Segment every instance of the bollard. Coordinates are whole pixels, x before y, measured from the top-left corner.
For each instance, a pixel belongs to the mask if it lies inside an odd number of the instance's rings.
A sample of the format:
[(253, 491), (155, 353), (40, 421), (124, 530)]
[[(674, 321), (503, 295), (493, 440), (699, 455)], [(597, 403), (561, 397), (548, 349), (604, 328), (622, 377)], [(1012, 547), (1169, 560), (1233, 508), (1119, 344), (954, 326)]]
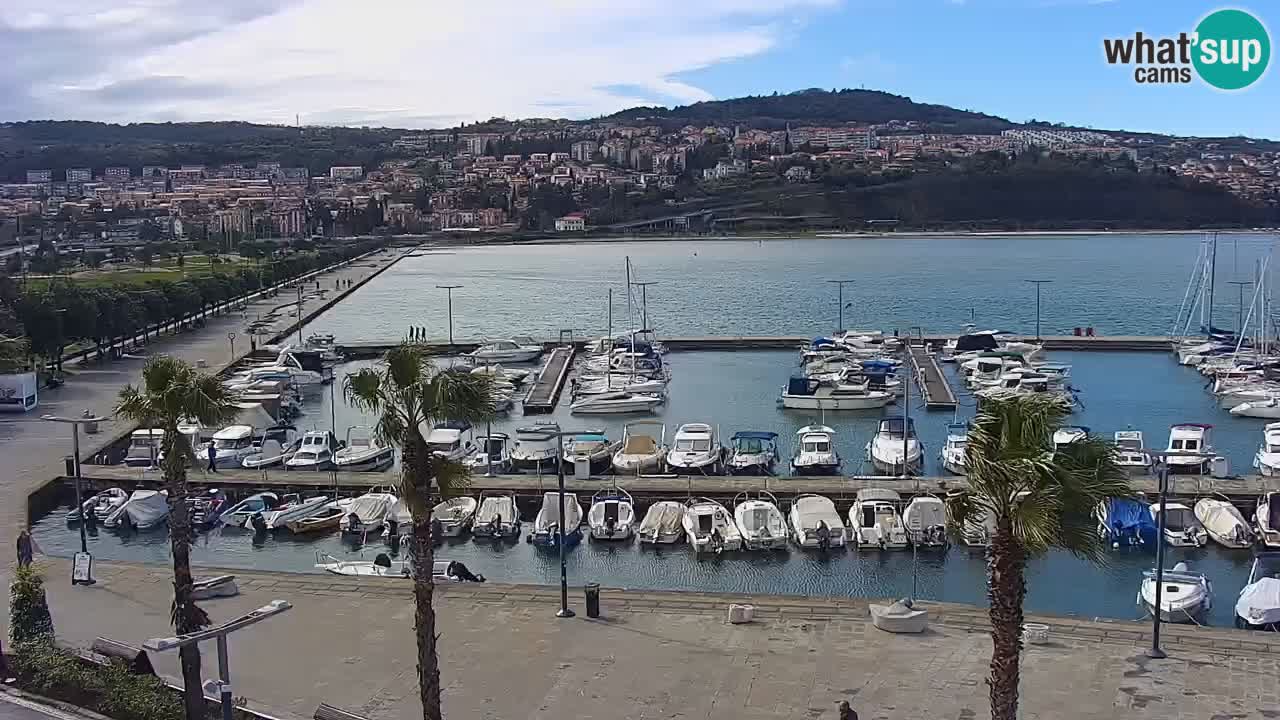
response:
[(591, 582), (584, 585), (584, 591), (587, 617), (595, 619), (600, 617), (600, 602), (599, 583)]

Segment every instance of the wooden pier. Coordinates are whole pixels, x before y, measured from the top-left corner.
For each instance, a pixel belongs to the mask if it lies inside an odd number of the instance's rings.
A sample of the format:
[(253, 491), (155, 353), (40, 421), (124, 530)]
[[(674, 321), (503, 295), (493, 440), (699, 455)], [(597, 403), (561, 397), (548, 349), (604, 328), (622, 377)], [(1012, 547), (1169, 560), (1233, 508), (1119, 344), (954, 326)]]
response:
[(577, 348), (574, 344), (558, 346), (552, 349), (549, 357), (539, 373), (537, 378), (524, 397), (522, 404), (523, 414), (549, 413), (555, 408), (572, 364)]
[(947, 377), (942, 371), (935, 354), (924, 347), (909, 344), (909, 359), (914, 370), (914, 376), (923, 393), (926, 409), (956, 409), (958, 402)]

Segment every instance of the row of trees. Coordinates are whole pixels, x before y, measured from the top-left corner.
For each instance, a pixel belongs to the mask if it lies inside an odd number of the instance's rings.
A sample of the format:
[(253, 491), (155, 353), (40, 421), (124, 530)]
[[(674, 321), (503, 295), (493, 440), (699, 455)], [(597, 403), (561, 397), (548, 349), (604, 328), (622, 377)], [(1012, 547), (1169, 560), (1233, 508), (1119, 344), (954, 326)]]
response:
[(255, 266), (218, 271), (216, 264), (208, 274), (193, 274), (180, 280), (154, 279), (138, 285), (87, 285), (60, 276), (38, 286), (31, 284), (23, 291), (13, 277), (0, 274), (0, 313), (13, 318), (17, 324), (16, 336), (25, 336), (30, 353), (60, 362), (66, 346), (75, 343), (93, 344), (100, 353), (118, 340), (180, 327), (196, 321), (222, 305), (252, 292), (376, 249), (381, 245), (373, 240), (309, 252), (298, 252)]

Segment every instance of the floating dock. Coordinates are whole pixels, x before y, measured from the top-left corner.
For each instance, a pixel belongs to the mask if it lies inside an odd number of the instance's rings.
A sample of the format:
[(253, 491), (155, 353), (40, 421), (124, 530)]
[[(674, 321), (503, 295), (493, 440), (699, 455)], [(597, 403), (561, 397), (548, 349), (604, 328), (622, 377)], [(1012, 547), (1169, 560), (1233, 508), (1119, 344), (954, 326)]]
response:
[(555, 408), (572, 364), (578, 346), (570, 344), (554, 347), (535, 381), (526, 394), (522, 402), (523, 414), (549, 413)]
[[(766, 476), (687, 476), (665, 475), (566, 477), (566, 491), (577, 493), (585, 502), (593, 493), (618, 485), (640, 501), (681, 500), (697, 495), (728, 502), (738, 493), (768, 490), (784, 502), (807, 492), (824, 495), (836, 501), (851, 502), (859, 490), (867, 488), (893, 489), (906, 498), (919, 494), (941, 495), (967, 487), (964, 477), (930, 477), (908, 478), (880, 476), (770, 477)], [(193, 488), (217, 487), (240, 494), (263, 490), (297, 492), (339, 492), (351, 494), (396, 484), (399, 478), (395, 473), (324, 472), (290, 471), (277, 468), (266, 471), (230, 470), (208, 473), (192, 468), (188, 479)], [(1280, 490), (1280, 477), (1248, 476), (1221, 480), (1205, 476), (1170, 476), (1169, 497), (1183, 500), (1219, 494), (1239, 504), (1252, 506), (1259, 495)], [(486, 491), (507, 491), (529, 501), (557, 488), (556, 473), (483, 476), (479, 471), (470, 477), (468, 492), (473, 495)], [(99, 466), (82, 464), (82, 473), (93, 488), (118, 487), (161, 487), (161, 473), (122, 466)], [(1158, 490), (1156, 477), (1140, 476), (1132, 478), (1133, 489), (1153, 499)], [(71, 480), (63, 476), (57, 484), (64, 490), (71, 488)]]
[(936, 356), (925, 347), (908, 345), (909, 359), (913, 367), (917, 385), (921, 388), (926, 409), (956, 409), (958, 402), (947, 377), (942, 371)]

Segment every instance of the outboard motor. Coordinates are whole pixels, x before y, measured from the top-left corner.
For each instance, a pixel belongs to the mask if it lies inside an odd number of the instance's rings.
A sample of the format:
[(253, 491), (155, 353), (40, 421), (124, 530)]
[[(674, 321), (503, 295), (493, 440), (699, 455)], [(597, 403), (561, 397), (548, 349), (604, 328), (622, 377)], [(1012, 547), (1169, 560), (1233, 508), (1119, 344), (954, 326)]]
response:
[(355, 532), (359, 526), (360, 522), (358, 515), (355, 513), (349, 513), (345, 519), (346, 529), (350, 532)]
[(398, 538), (398, 521), (393, 518), (387, 520), (388, 534), (390, 538)]
[(384, 570), (389, 570), (392, 566), (392, 561), (389, 555), (385, 553), (378, 553), (373, 562), (374, 565)]
[(265, 534), (268, 529), (267, 524), (262, 514), (260, 512), (250, 516), (250, 523), (252, 526), (255, 534)]
[(387, 540), (387, 544), (393, 554), (398, 554), (401, 546), (401, 536), (393, 531), (389, 536)]

